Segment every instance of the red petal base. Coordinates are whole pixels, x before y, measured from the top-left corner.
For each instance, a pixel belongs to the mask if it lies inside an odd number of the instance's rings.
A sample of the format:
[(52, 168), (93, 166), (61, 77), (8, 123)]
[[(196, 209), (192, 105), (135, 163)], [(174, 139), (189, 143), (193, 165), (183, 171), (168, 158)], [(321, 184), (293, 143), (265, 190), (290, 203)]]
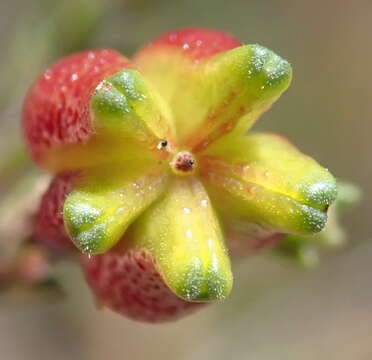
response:
[(151, 256), (147, 252), (130, 250), (125, 252), (111, 251), (101, 255), (97, 255), (90, 258), (87, 256), (82, 256), (82, 262), (86, 278), (97, 298), (98, 302), (116, 312), (133, 319), (153, 323), (173, 321), (185, 316), (202, 307), (203, 303), (188, 302), (181, 299), (174, 295), (164, 282), (156, 268)]

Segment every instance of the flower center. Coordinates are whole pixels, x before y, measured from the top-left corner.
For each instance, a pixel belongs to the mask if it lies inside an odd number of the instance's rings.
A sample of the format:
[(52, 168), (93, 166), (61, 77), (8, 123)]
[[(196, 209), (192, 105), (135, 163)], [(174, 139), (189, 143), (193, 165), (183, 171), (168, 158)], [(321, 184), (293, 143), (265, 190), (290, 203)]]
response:
[(177, 153), (176, 153), (170, 163), (170, 166), (174, 174), (183, 176), (192, 174), (194, 171), (196, 166), (196, 162), (193, 156), (190, 152), (186, 151), (182, 151)]

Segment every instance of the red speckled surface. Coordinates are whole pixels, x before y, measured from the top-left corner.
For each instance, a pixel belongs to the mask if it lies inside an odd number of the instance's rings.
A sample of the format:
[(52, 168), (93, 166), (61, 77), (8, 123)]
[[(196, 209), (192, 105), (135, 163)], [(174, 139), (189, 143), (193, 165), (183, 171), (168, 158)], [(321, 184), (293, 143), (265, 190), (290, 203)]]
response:
[(151, 322), (155, 322), (172, 321), (184, 316), (197, 309), (202, 307), (202, 303), (189, 302), (182, 300), (172, 293), (161, 278), (150, 256), (146, 252), (128, 250), (130, 251), (111, 250), (111, 251), (101, 255), (96, 255), (91, 257), (85, 256), (82, 257), (82, 262), (86, 277), (89, 284), (97, 298), (98, 302), (114, 311), (133, 319)]
[(53, 252), (58, 252), (75, 249), (75, 247), (67, 235), (64, 225), (62, 213), (65, 198), (72, 189), (74, 175), (70, 173), (58, 174), (55, 178), (54, 178), (45, 194), (43, 195), (38, 212), (35, 219), (34, 236), (34, 240), (41, 243)]
[(187, 28), (185, 29), (168, 32), (153, 41), (140, 52), (163, 47), (163, 46), (176, 48), (177, 49), (181, 49), (188, 56), (195, 60), (204, 59), (212, 56), (220, 52), (234, 48), (241, 45), (241, 43), (229, 34), (220, 31), (198, 28)]
[(129, 65), (128, 60), (117, 52), (113, 50), (94, 50), (71, 55), (62, 59), (43, 73), (30, 90), (24, 104), (23, 115), (23, 123), (24, 133), (29, 151), (36, 162), (42, 165), (46, 151), (51, 148), (68, 144), (72, 144), (87, 140), (92, 132), (89, 113), (89, 100), (96, 86), (104, 79)]

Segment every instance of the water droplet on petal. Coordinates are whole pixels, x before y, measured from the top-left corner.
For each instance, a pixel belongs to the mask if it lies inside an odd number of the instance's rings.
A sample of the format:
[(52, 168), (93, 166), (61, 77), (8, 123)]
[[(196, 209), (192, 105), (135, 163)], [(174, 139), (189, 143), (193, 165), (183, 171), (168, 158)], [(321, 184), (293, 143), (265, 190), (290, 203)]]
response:
[(208, 200), (206, 199), (202, 199), (204, 200), (200, 200), (202, 201), (200, 202), (203, 207), (207, 207), (208, 205)]

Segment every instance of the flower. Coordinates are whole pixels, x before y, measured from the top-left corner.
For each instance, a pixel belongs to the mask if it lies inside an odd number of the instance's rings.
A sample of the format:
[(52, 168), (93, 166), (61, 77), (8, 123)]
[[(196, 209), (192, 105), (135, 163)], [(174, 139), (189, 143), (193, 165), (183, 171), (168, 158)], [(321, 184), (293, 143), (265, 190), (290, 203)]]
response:
[(63, 222), (69, 236), (80, 251), (89, 255), (110, 253), (111, 249), (124, 248), (131, 252), (143, 252), (150, 257), (164, 282), (173, 294), (185, 301), (207, 302), (224, 299), (231, 291), (233, 279), (228, 252), (229, 245), (234, 244), (234, 249), (258, 247), (278, 241), (283, 234), (312, 234), (320, 231), (326, 225), (328, 208), (336, 196), (336, 185), (333, 176), (315, 161), (301, 153), (285, 139), (277, 135), (266, 133), (246, 134), (260, 115), (270, 107), (289, 86), (292, 75), (291, 64), (261, 45), (244, 45), (225, 33), (204, 29), (185, 29), (167, 33), (144, 47), (130, 61), (113, 50), (96, 50), (73, 55), (63, 59), (44, 73), (30, 91), (25, 103), (23, 122), (27, 144), (33, 158), (39, 165), (56, 174), (65, 173), (74, 180), (63, 203)]

